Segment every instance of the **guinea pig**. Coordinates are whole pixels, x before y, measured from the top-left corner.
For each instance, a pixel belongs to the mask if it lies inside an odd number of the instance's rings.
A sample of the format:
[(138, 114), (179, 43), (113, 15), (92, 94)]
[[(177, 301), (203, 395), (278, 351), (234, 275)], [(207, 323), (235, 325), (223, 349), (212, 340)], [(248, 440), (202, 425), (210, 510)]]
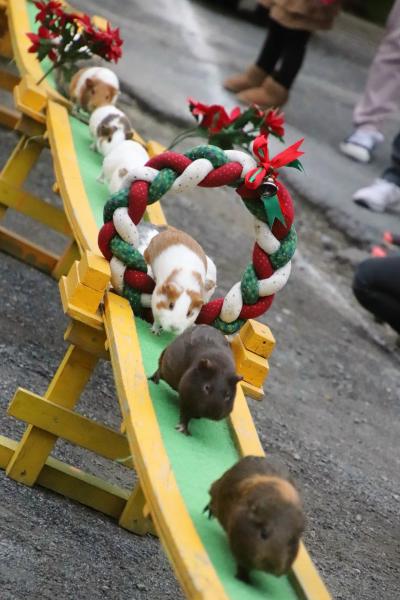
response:
[[(104, 181), (109, 185), (115, 172), (118, 181), (127, 175), (129, 171), (138, 165), (144, 165), (149, 159), (149, 155), (142, 145), (132, 140), (125, 140), (111, 150), (105, 157), (103, 161), (102, 171), (98, 179), (100, 181)], [(119, 190), (113, 190), (113, 192)]]
[(298, 492), (286, 474), (282, 470), (271, 464), (270, 460), (264, 457), (248, 456), (239, 461), (211, 486), (210, 491), (211, 500), (208, 506), (209, 516), (215, 516), (226, 532), (231, 550), (237, 561), (237, 577), (249, 583), (249, 572), (253, 569), (262, 570), (275, 575), (280, 576), (288, 572), (298, 553), (300, 539), (304, 529), (305, 521), (301, 500)]
[(158, 334), (161, 329), (178, 335), (194, 323), (205, 300), (205, 290), (211, 283), (206, 281), (207, 265), (207, 258), (201, 246), (190, 236), (184, 232), (171, 227), (153, 238), (144, 253), (144, 257), (147, 263), (151, 268), (156, 284), (151, 300), (151, 305), (154, 319), (153, 332)]
[(104, 156), (110, 153), (112, 149), (124, 141), (132, 139), (133, 133), (131, 124), (127, 116), (121, 111), (112, 105), (108, 105), (96, 109), (91, 115), (89, 123), (89, 129), (95, 139), (95, 147), (98, 152)]
[(158, 384), (161, 379), (167, 382), (173, 389), (178, 391), (179, 396), (180, 418), (177, 429), (186, 435), (190, 435), (188, 426), (191, 419), (205, 418), (218, 421), (228, 416), (232, 412), (236, 391), (236, 384), (243, 379), (236, 374), (234, 360), (230, 346), (222, 333), (208, 325), (194, 325), (179, 336), (164, 350), (159, 359), (158, 369), (149, 379)]
[(103, 120), (112, 115), (118, 116), (119, 115), (124, 115), (123, 111), (118, 108), (112, 104), (108, 104), (100, 107), (94, 110), (91, 114), (89, 120), (89, 132), (92, 138), (96, 140), (99, 125), (103, 122)]
[(115, 103), (119, 92), (119, 82), (117, 77), (114, 72), (107, 68), (103, 67), (90, 67), (81, 69), (75, 73), (71, 80), (69, 92), (71, 100), (77, 105), (91, 114), (98, 107)]

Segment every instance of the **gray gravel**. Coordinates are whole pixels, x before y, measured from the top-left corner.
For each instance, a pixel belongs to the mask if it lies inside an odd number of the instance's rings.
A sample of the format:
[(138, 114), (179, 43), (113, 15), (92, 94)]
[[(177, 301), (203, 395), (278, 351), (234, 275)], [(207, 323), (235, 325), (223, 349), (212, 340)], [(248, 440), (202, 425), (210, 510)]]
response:
[[(357, 307), (350, 293), (351, 267), (334, 259), (338, 249), (351, 246), (348, 240), (335, 230), (301, 198), (296, 198), (300, 247), (290, 284), (278, 295), (265, 320), (270, 325), (277, 340), (264, 402), (249, 401), (265, 450), (282, 458), (303, 488), (308, 521), (306, 544), (336, 600), (398, 600), (400, 530), (398, 474), (399, 470), (399, 354), (394, 351), (394, 335), (376, 324)], [(2, 600), (46, 599), (73, 600), (138, 600), (142, 598), (157, 600), (183, 597), (157, 539), (129, 534), (105, 516), (39, 488), (29, 489), (8, 479), (0, 472), (2, 499), (0, 506), (0, 578)], [(67, 321), (62, 313), (57, 284), (44, 274), (1, 254), (0, 277), (3, 302), (0, 306), (0, 433), (18, 438), (24, 427), (4, 414), (8, 403), (18, 385), (43, 394), (66, 348), (62, 340)], [(251, 220), (231, 190), (203, 190), (181, 198), (171, 197), (164, 204), (170, 222), (194, 234), (218, 263), (222, 292), (229, 288), (249, 259), (252, 241)], [(79, 405), (79, 411), (117, 428), (120, 420), (110, 365), (101, 363)], [(63, 443), (57, 443), (56, 456), (121, 484), (132, 485), (130, 472)], [(131, 114), (144, 137), (169, 141), (176, 130), (131, 106)], [(53, 179), (48, 156), (33, 181), (33, 190), (47, 194)], [(0, 152), (3, 163), (14, 140), (14, 135), (3, 131)], [(46, 241), (48, 235), (33, 228), (39, 240)]]

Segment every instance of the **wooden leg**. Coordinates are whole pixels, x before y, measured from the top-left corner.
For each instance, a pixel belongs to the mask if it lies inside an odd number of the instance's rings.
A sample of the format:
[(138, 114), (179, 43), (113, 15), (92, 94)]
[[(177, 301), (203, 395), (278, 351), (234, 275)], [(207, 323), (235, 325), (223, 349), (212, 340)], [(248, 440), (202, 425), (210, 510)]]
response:
[[(98, 357), (90, 354), (72, 345), (68, 349), (44, 397), (55, 404), (71, 409), (75, 406), (97, 363)], [(27, 485), (32, 486), (36, 481), (43, 467), (57, 440), (56, 436), (30, 424), (29, 424), (7, 467), (6, 471), (8, 476)]]
[(148, 509), (145, 497), (140, 483), (137, 483), (128, 499), (125, 507), (121, 514), (119, 521), (120, 526), (139, 535), (143, 535), (147, 533), (152, 533), (153, 535), (157, 535), (154, 528)]
[[(22, 136), (3, 169), (0, 175), (0, 182), (3, 181), (14, 188), (21, 188), (24, 182), (37, 161), (42, 150), (42, 146), (34, 141), (29, 142), (29, 140), (26, 136)], [(2, 203), (2, 198), (0, 194), (0, 218), (3, 217), (7, 209), (7, 205)]]

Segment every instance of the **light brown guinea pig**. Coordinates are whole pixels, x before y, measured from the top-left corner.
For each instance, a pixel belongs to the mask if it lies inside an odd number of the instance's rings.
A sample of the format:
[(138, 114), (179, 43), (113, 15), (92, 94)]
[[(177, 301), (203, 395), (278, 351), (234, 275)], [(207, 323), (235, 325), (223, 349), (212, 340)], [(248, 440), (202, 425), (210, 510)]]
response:
[(231, 550), (237, 561), (237, 578), (249, 583), (249, 571), (256, 569), (265, 571), (277, 576), (287, 573), (298, 554), (300, 538), (304, 529), (305, 519), (299, 493), (282, 469), (276, 467), (266, 457), (248, 456), (239, 461), (211, 486), (210, 491), (211, 500), (208, 506), (209, 516), (215, 516), (226, 531)]
[(119, 82), (117, 77), (113, 71), (104, 67), (89, 67), (81, 69), (75, 73), (70, 82), (69, 93), (71, 100), (82, 109), (90, 113), (94, 111), (98, 107), (115, 103), (119, 92)]

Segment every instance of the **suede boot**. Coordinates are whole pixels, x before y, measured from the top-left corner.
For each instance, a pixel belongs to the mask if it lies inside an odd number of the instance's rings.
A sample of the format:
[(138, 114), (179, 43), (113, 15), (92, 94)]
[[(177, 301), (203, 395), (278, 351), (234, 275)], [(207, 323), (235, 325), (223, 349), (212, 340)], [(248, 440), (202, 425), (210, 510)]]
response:
[(264, 80), (266, 76), (266, 72), (256, 65), (252, 65), (243, 73), (237, 74), (230, 77), (225, 80), (223, 84), (224, 88), (230, 91), (237, 93), (250, 88), (260, 86)]
[(262, 108), (276, 108), (281, 107), (288, 101), (289, 95), (289, 90), (273, 79), (271, 76), (266, 77), (261, 86), (248, 89), (238, 94), (238, 99), (243, 102), (250, 105), (252, 104), (256, 104)]

